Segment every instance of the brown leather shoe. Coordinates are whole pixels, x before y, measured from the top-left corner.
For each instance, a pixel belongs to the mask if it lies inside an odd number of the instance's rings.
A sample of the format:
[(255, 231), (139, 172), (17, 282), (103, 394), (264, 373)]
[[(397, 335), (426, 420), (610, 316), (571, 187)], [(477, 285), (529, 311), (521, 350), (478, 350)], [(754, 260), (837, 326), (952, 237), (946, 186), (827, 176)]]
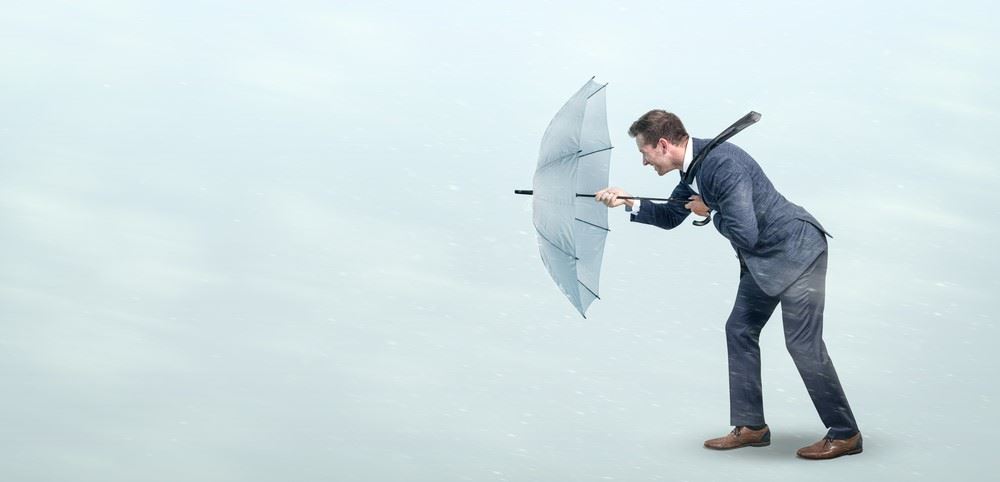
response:
[(809, 446), (801, 448), (796, 452), (798, 456), (809, 459), (829, 459), (838, 457), (842, 455), (850, 455), (857, 454), (862, 452), (862, 438), (860, 432), (847, 439), (837, 439), (825, 438)]
[(770, 431), (766, 424), (761, 430), (752, 430), (744, 426), (736, 426), (730, 433), (725, 436), (708, 440), (704, 442), (704, 447), (717, 450), (725, 450), (738, 448), (746, 446), (751, 446), (758, 447), (770, 445)]

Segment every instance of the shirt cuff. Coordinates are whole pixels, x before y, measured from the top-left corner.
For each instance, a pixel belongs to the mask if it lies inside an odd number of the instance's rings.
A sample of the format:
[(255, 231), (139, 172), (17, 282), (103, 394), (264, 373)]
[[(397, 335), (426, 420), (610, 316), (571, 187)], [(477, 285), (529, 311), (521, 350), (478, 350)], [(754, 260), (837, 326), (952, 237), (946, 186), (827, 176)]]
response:
[(629, 213), (631, 215), (637, 215), (640, 209), (641, 201), (637, 199), (633, 201), (633, 206), (631, 207), (630, 208), (627, 204), (625, 207), (625, 211)]

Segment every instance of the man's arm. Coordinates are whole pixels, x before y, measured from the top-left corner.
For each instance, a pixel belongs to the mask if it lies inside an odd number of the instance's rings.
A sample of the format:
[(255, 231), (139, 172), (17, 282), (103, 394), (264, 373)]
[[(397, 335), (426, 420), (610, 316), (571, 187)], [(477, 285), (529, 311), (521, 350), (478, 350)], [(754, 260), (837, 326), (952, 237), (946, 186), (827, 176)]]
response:
[(756, 217), (753, 206), (753, 194), (752, 181), (749, 174), (729, 158), (720, 160), (717, 168), (713, 170), (713, 174), (705, 180), (706, 188), (715, 193), (716, 201), (718, 207), (714, 222), (717, 229), (739, 249), (746, 250), (753, 250), (758, 241), (759, 233)]
[[(631, 215), (630, 220), (634, 222), (653, 225), (666, 229), (671, 229), (681, 224), (691, 212), (681, 204), (673, 202), (664, 203), (660, 204), (649, 201), (641, 202), (639, 212)], [(687, 199), (696, 193), (686, 184), (680, 183), (675, 188), (670, 197), (680, 199)]]

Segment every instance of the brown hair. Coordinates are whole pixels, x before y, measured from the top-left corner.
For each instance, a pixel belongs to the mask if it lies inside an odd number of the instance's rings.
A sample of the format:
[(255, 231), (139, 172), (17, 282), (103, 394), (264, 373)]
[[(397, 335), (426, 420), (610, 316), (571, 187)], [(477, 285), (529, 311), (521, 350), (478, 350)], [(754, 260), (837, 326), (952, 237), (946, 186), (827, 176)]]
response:
[(658, 109), (653, 109), (642, 116), (632, 124), (628, 131), (629, 135), (634, 138), (641, 134), (643, 142), (647, 145), (656, 144), (661, 137), (673, 144), (678, 145), (689, 136), (681, 121), (675, 114)]

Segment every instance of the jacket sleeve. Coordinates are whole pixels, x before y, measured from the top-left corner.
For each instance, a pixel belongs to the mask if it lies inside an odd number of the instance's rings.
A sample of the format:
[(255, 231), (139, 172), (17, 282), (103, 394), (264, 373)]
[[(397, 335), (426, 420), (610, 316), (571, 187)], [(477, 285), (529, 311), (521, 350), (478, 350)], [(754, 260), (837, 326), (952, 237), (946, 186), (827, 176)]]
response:
[(759, 234), (758, 226), (753, 204), (753, 186), (751, 177), (747, 172), (730, 159), (722, 159), (710, 178), (706, 179), (706, 187), (711, 189), (715, 196), (717, 207), (717, 213), (714, 217), (715, 226), (737, 249), (751, 251), (758, 242)]
[[(655, 203), (651, 201), (642, 202), (638, 214), (634, 214), (630, 217), (630, 221), (657, 226), (668, 230), (680, 225), (690, 213), (690, 210), (686, 209), (682, 203), (675, 202), (659, 203)], [(686, 184), (680, 182), (669, 197), (681, 199), (687, 199), (696, 193)]]

